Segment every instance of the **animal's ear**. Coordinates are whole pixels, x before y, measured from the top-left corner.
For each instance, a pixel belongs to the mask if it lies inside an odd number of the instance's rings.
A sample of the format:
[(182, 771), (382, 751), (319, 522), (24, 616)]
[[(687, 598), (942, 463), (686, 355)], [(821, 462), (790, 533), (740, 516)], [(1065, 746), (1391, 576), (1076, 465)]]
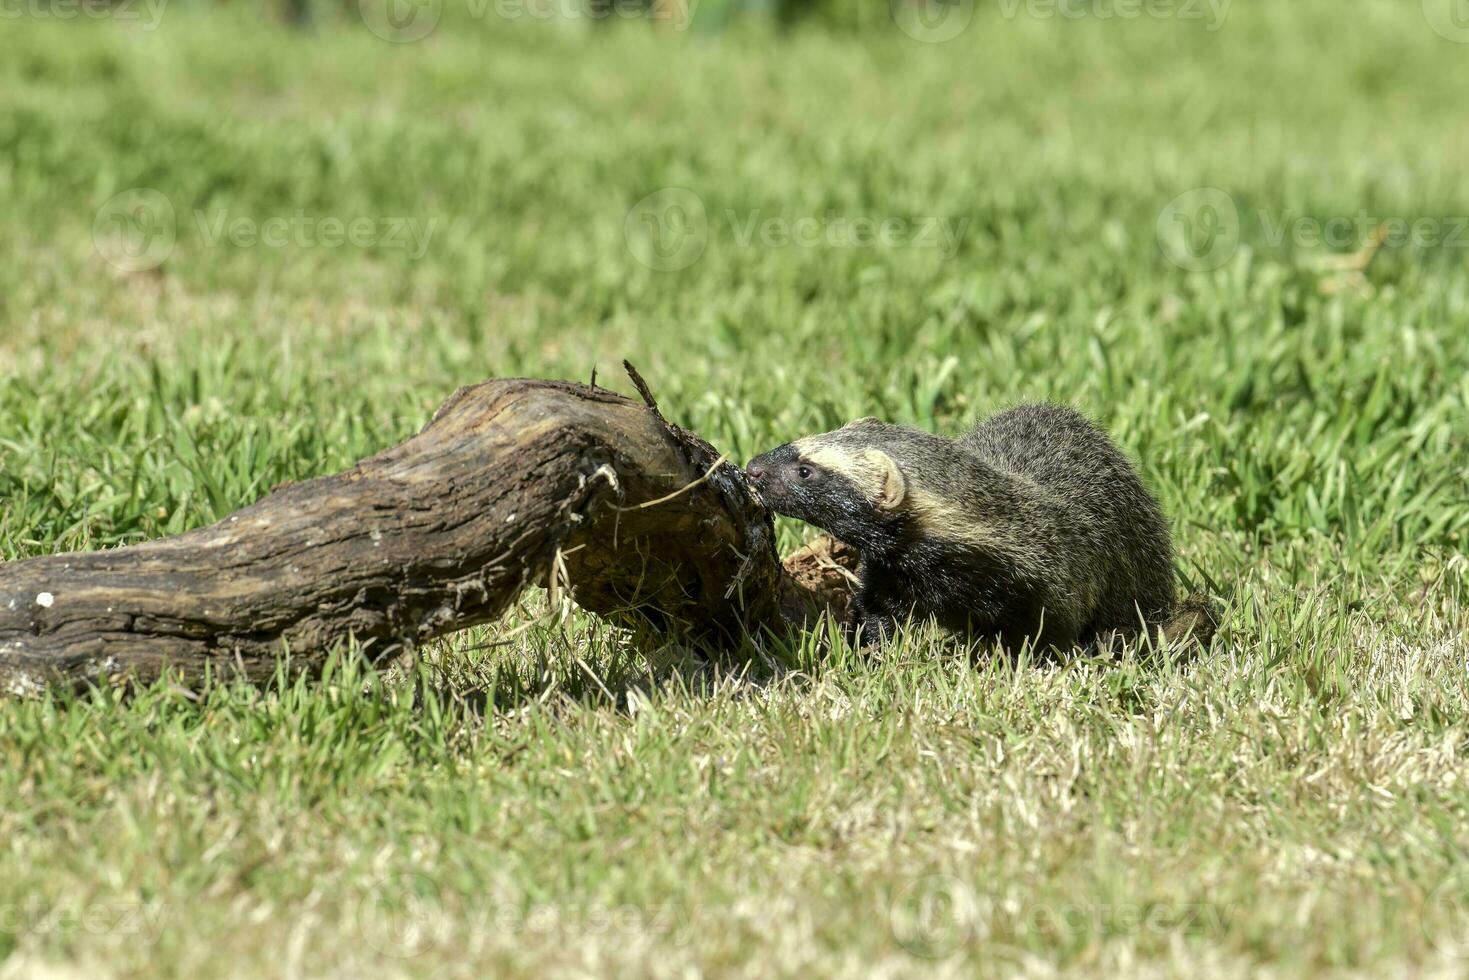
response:
[(906, 494), (906, 480), (896, 461), (887, 453), (877, 449), (868, 449), (863, 454), (865, 462), (872, 468), (875, 474), (875, 503), (880, 510), (894, 510), (902, 504)]
[(868, 416), (852, 420), (841, 427), (845, 429), (855, 428), (882, 424), (878, 418), (872, 416)]

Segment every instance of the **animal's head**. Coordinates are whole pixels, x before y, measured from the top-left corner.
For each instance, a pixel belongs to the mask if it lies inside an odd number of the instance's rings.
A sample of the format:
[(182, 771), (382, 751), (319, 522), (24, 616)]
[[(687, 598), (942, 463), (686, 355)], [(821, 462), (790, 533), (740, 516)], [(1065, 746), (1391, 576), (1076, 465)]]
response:
[(804, 437), (751, 459), (745, 472), (767, 506), (778, 513), (808, 522), (857, 547), (874, 547), (886, 540), (903, 512), (909, 484), (892, 448), (910, 431), (865, 417), (832, 432)]

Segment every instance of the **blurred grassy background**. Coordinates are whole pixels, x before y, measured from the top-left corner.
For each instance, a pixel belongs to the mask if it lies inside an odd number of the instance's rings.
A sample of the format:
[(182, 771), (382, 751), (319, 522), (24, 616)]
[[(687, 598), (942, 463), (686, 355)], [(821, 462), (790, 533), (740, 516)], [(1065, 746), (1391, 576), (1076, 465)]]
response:
[[(1133, 454), (1173, 518), (1184, 580), (1219, 594), (1230, 615), (1220, 646), (1202, 663), (972, 667), (922, 630), (876, 663), (803, 645), (756, 664), (754, 684), (714, 678), (694, 655), (635, 651), (591, 623), (538, 626), (487, 652), (499, 629), (445, 645), (413, 679), (187, 697), (164, 686), (128, 704), (6, 705), (0, 716), (0, 910), (123, 907), (163, 914), (162, 938), (0, 920), (0, 950), (27, 969), (46, 961), (128, 973), (384, 969), (376, 942), (424, 908), (454, 941), (418, 944), (389, 969), (785, 972), (1051, 971), (1457, 970), (1465, 830), (1464, 544), (1469, 348), (1469, 125), (1454, 94), (1469, 82), (1469, 49), (1430, 3), (1238, 0), (1165, 16), (1062, 16), (1044, 4), (958, 3), (928, 11), (837, 3), (735, 12), (705, 0), (687, 18), (533, 16), (526, 7), (429, 0), (409, 10), (317, 4), (304, 28), (276, 8), (174, 3), (62, 20), (46, 5), (8, 6), (0, 35), (0, 558), (113, 545), (214, 521), (281, 481), (332, 472), (415, 431), (455, 386), (501, 374), (620, 380), (620, 359), (638, 364), (668, 413), (738, 458), (866, 413), (949, 432), (1017, 399), (1058, 398), (1093, 414)], [(889, 919), (933, 872), (965, 901), (935, 960)], [(541, 904), (562, 916), (549, 932), (486, 927), (473, 913)], [(1330, 268), (1388, 221), (1417, 226), (1354, 275)], [(851, 222), (948, 233), (948, 246), (866, 243)], [(569, 908), (641, 909), (638, 929), (593, 931)], [(1117, 925), (1116, 910), (1154, 903), (1175, 916), (1163, 931)], [(320, 222), (367, 222), (362, 244), (334, 243)], [(1221, 912), (1217, 928), (1181, 929), (1181, 909)], [(1080, 911), (1072, 925), (1037, 924), (1035, 909)], [(1330, 245), (1309, 230), (1335, 218), (1352, 230)], [(683, 932), (653, 927), (658, 903), (677, 909)], [(791, 244), (779, 231), (816, 227), (815, 243)], [(270, 221), (290, 230), (281, 246), (258, 239)]]

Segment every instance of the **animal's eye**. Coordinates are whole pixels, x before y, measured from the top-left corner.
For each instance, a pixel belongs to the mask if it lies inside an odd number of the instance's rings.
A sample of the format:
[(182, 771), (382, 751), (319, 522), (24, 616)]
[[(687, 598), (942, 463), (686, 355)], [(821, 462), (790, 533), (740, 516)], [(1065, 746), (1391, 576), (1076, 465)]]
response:
[(803, 465), (798, 468), (798, 475), (800, 479), (805, 480), (809, 479), (812, 475), (812, 469), (808, 466)]

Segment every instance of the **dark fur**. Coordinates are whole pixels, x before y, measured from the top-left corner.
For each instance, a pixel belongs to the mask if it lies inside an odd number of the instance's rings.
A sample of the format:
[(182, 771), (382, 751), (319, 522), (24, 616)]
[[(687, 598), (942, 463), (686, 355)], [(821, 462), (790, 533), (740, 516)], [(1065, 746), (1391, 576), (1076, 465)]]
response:
[[(751, 461), (747, 472), (770, 508), (820, 527), (861, 551), (863, 565), (855, 612), (868, 642), (881, 642), (897, 622), (910, 616), (934, 618), (943, 627), (968, 635), (998, 637), (1012, 649), (1031, 637), (1040, 645), (1069, 646), (1111, 629), (1132, 630), (1163, 619), (1174, 602), (1172, 556), (1167, 522), (1125, 457), (1098, 428), (1070, 408), (1038, 403), (995, 414), (957, 441), (867, 419), (808, 441), (846, 453), (878, 448), (896, 462), (909, 491), (905, 502), (884, 510), (855, 481), (811, 464), (789, 443)], [(924, 493), (960, 511), (929, 527), (913, 504)], [(955, 527), (962, 524), (983, 539), (967, 542)]]

